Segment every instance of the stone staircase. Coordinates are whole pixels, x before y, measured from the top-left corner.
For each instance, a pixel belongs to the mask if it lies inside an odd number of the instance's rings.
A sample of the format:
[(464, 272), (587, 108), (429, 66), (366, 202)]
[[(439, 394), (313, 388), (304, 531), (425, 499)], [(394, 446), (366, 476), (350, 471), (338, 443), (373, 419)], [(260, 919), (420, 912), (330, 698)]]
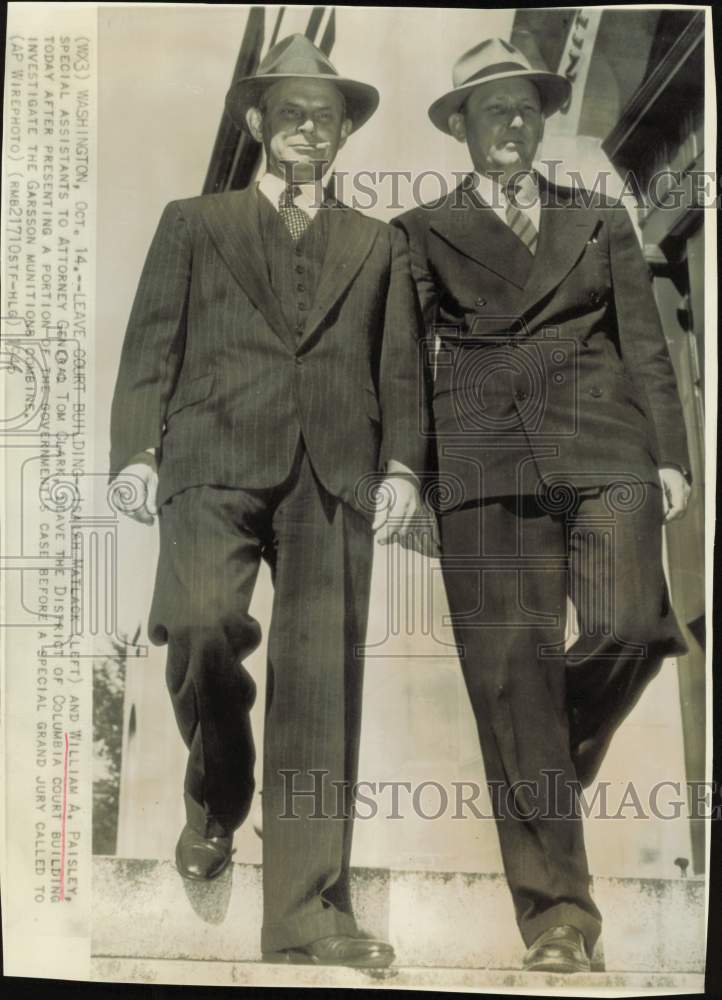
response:
[(703, 974), (659, 973), (597, 973), (569, 976), (536, 974), (502, 970), (392, 967), (388, 970), (376, 972), (350, 969), (271, 965), (262, 963), (206, 962), (175, 960), (144, 960), (97, 958), (92, 961), (92, 980), (99, 982), (119, 982), (198, 986), (336, 987), (349, 988), (416, 989), (459, 992), (504, 993), (513, 991), (529, 996), (577, 997), (593, 991), (601, 996), (688, 995), (705, 992)]
[(522, 946), (505, 880), (501, 875), (357, 868), (353, 870), (354, 909), (361, 927), (392, 942), (398, 958), (392, 969), (380, 972), (263, 964), (259, 950), (262, 903), (261, 869), (259, 865), (233, 864), (216, 882), (200, 884), (182, 881), (171, 862), (96, 856), (93, 871), (93, 977), (98, 980), (231, 985), (272, 984), (402, 987), (421, 986), (426, 988), (540, 992), (576, 995), (579, 989), (653, 991), (661, 993), (702, 992), (705, 951), (705, 887), (702, 879), (593, 879), (593, 895), (605, 918), (603, 937), (593, 957), (593, 971), (590, 975), (569, 977), (521, 973)]

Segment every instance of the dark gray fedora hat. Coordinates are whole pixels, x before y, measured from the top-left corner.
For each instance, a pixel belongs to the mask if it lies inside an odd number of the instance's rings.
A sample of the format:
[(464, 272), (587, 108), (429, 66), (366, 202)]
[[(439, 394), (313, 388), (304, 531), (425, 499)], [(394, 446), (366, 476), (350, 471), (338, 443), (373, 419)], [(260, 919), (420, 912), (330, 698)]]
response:
[(571, 85), (565, 77), (559, 74), (533, 68), (521, 51), (504, 39), (494, 38), (483, 41), (462, 55), (453, 67), (452, 75), (453, 89), (435, 101), (427, 111), (433, 124), (443, 132), (450, 134), (448, 119), (451, 114), (459, 111), (469, 94), (480, 85), (505, 79), (526, 78), (536, 85), (540, 95), (543, 113), (548, 116), (558, 110), (567, 100), (571, 93)]
[(246, 113), (252, 106), (257, 106), (264, 90), (282, 80), (297, 79), (324, 80), (333, 83), (344, 96), (347, 116), (351, 121), (354, 131), (361, 127), (373, 114), (379, 104), (379, 93), (373, 86), (341, 77), (325, 54), (304, 35), (293, 34), (276, 43), (261, 62), (255, 74), (234, 82), (226, 97), (226, 110), (237, 126), (246, 128)]

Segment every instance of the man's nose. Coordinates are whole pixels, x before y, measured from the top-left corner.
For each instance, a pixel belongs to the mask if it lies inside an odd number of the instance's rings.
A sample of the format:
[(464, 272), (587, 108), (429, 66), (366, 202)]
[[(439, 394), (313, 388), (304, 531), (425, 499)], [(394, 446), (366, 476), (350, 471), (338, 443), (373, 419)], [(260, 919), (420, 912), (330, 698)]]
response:
[(307, 132), (312, 131), (314, 127), (314, 123), (311, 118), (307, 118), (299, 127), (299, 131)]
[(524, 121), (521, 114), (518, 110), (514, 112), (514, 115), (510, 123), (509, 127), (518, 128), (522, 128), (524, 125)]

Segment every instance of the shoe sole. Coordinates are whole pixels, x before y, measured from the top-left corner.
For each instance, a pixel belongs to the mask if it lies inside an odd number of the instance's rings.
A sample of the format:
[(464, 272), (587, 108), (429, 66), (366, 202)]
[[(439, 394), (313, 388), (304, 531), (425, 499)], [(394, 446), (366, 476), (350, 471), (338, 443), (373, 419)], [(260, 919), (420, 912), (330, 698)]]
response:
[(587, 973), (591, 971), (591, 967), (581, 967), (569, 963), (555, 962), (541, 963), (533, 965), (523, 966), (524, 972), (535, 972), (564, 974)]
[(314, 956), (309, 955), (305, 952), (291, 949), (283, 952), (264, 954), (262, 958), (263, 962), (274, 964), (289, 964), (310, 965), (334, 967), (346, 967), (364, 969), (373, 969), (388, 968), (394, 960), (395, 956), (387, 956), (380, 954), (374, 957), (368, 957), (362, 960), (356, 961), (349, 960), (345, 961), (323, 961)]

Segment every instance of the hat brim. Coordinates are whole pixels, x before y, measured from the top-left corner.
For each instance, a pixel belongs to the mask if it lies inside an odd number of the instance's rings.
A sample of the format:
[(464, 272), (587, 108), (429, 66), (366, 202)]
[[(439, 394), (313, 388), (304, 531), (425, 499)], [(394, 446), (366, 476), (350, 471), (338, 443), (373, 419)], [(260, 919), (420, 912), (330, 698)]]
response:
[(487, 76), (480, 80), (474, 80), (447, 93), (433, 103), (428, 111), (429, 117), (434, 125), (444, 133), (451, 134), (448, 121), (450, 115), (459, 111), (471, 92), (481, 86), (504, 79), (524, 78), (535, 84), (539, 92), (542, 104), (542, 111), (546, 117), (554, 113), (564, 105), (571, 93), (571, 85), (567, 79), (559, 74), (532, 70), (518, 69), (520, 70), (510, 70)]
[(357, 130), (368, 121), (378, 107), (380, 96), (375, 87), (360, 82), (325, 74), (268, 74), (242, 79), (233, 84), (227, 94), (225, 103), (226, 109), (234, 124), (247, 130), (246, 114), (250, 107), (257, 106), (263, 92), (275, 83), (285, 80), (321, 80), (331, 83), (339, 89), (344, 97), (346, 109), (346, 117), (351, 120), (353, 132)]

